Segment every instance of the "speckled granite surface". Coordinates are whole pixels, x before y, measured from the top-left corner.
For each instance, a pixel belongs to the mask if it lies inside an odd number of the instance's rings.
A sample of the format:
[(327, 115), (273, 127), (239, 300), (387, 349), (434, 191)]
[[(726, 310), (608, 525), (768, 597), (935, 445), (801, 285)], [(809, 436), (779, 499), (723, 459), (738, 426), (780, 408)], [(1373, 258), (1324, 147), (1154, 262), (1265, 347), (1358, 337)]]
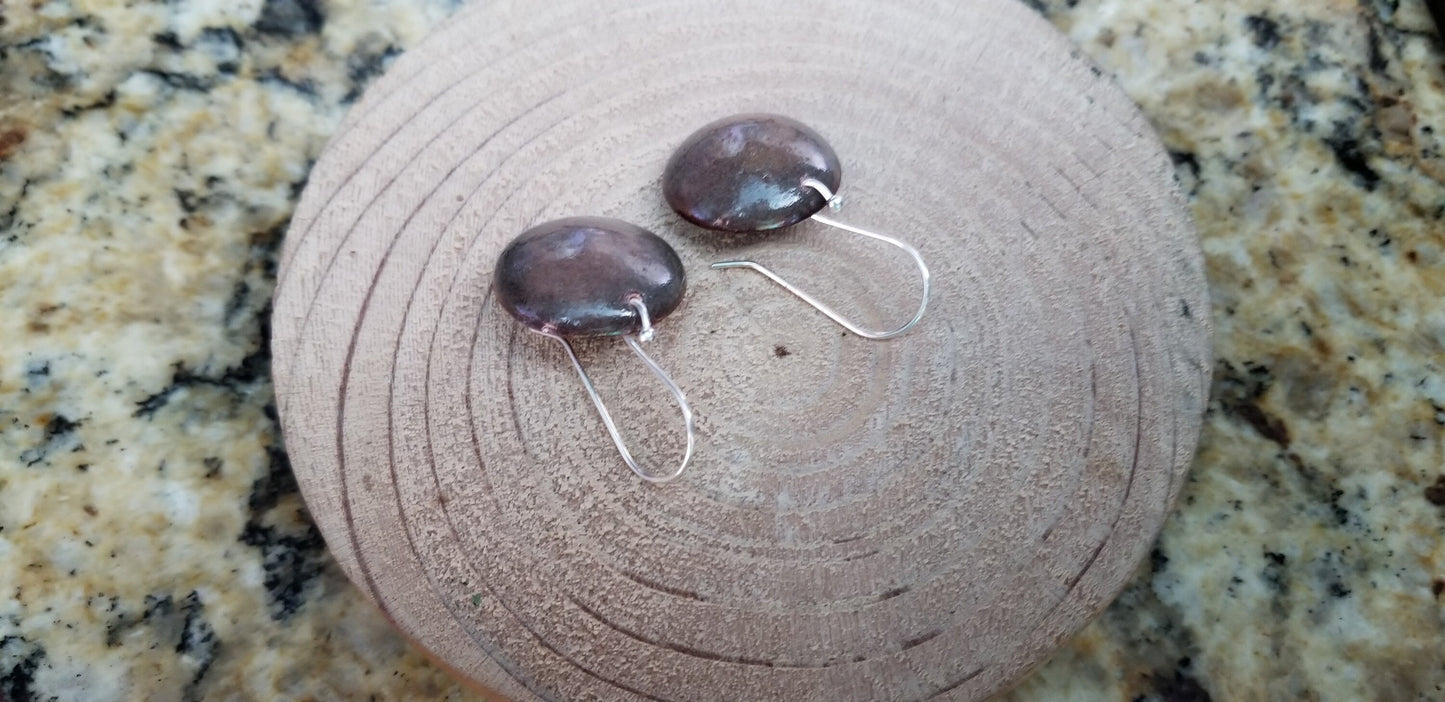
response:
[[(276, 435), (265, 341), (276, 244), (312, 160), (366, 82), (456, 6), (451, 0), (28, 1), (0, 3), (0, 700), (465, 699), (469, 694), (400, 641), (339, 574), (305, 515)], [(1029, 0), (1126, 86), (1164, 136), (1199, 218), (1216, 310), (1217, 383), (1192, 481), (1150, 561), (1115, 605), (1007, 698), (1011, 700), (1445, 700), (1445, 173), (1445, 56), (1422, 0)]]

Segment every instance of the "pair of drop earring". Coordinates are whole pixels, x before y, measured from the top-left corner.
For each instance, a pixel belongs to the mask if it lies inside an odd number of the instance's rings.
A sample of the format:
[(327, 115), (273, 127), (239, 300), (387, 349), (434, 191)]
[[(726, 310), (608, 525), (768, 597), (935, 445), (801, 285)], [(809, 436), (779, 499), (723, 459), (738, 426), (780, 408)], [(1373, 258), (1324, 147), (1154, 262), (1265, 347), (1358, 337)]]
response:
[[(492, 283), (498, 303), (526, 328), (560, 342), (570, 359), (624, 462), (642, 479), (660, 484), (680, 476), (693, 455), (696, 435), (693, 415), (682, 391), (639, 344), (653, 339), (655, 325), (681, 305), (687, 285), (682, 262), (670, 244), (651, 232), (624, 221), (600, 217), (574, 217), (542, 223), (520, 234), (501, 252)], [(888, 340), (909, 331), (924, 315), (930, 296), (930, 273), (919, 251), (901, 240), (842, 223), (821, 213), (842, 206), (837, 191), (841, 181), (841, 165), (834, 151), (814, 130), (792, 119), (775, 115), (743, 114), (713, 122), (690, 136), (670, 158), (663, 179), (665, 199), (684, 219), (707, 229), (730, 232), (757, 232), (784, 228), (808, 219), (900, 248), (914, 259), (922, 276), (922, 300), (911, 320), (894, 330), (881, 332), (863, 329), (761, 264), (746, 260), (715, 262), (713, 269), (746, 268), (762, 274), (854, 334), (872, 340)], [(664, 474), (645, 470), (633, 457), (568, 339), (597, 336), (622, 336), (631, 349), (664, 384), (681, 408), (686, 432), (686, 450), (678, 467)]]

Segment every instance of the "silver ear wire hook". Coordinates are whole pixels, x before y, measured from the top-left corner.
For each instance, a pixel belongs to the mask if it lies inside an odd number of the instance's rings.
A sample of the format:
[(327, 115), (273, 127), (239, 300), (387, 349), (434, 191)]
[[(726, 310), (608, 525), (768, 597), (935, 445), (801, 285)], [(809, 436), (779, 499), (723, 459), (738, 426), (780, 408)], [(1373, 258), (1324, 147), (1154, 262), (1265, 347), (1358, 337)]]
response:
[[(924, 315), (931, 295), (931, 275), (919, 251), (908, 243), (892, 237), (845, 224), (820, 213), (812, 215), (811, 219), (825, 225), (892, 245), (908, 253), (916, 262), (922, 277), (922, 300), (914, 316), (906, 324), (892, 331), (882, 332), (871, 331), (858, 326), (812, 296), (796, 287), (766, 267), (754, 261), (748, 260), (723, 261), (712, 264), (712, 269), (747, 268), (760, 273), (819, 311), (855, 335), (874, 340), (886, 340), (902, 335), (916, 325)], [(802, 181), (802, 185), (813, 189), (823, 196), (831, 210), (839, 210), (842, 202), (827, 185), (815, 179), (809, 178)]]
[(665, 483), (677, 478), (685, 469), (693, 454), (695, 445), (695, 423), (693, 413), (681, 390), (651, 357), (644, 352), (638, 340), (649, 341), (655, 336), (650, 317), (645, 305), (639, 296), (632, 296), (627, 302), (638, 312), (641, 322), (641, 328), (637, 336), (624, 335), (624, 339), (633, 351), (664, 384), (679, 406), (684, 420), (686, 433), (686, 450), (681, 462), (673, 472), (665, 475), (658, 475), (648, 472), (638, 464), (627, 447), (601, 397), (568, 340), (558, 335), (544, 334), (558, 341), (565, 350), (600, 416), (619, 453), (628, 466), (642, 479), (655, 483)]

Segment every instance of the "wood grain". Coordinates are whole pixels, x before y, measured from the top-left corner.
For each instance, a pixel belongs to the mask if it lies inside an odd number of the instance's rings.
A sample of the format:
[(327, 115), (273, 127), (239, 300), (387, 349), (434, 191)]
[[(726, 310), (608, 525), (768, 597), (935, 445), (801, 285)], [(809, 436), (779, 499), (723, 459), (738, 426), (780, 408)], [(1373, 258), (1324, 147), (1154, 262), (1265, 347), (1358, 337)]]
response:
[[(310, 509), (343, 569), (407, 636), (481, 687), (514, 700), (973, 700), (1000, 691), (1101, 610), (1126, 582), (1167, 515), (1192, 456), (1209, 382), (1209, 308), (1199, 248), (1167, 156), (1132, 103), (1045, 22), (1015, 0), (668, 0), (664, 2), (495, 0), (469, 7), (392, 67), (361, 100), (315, 168), (286, 240), (274, 318), (274, 370), (288, 449)], [(512, 322), (488, 297), (494, 259), (512, 236), (542, 219), (581, 214), (623, 218), (658, 232), (678, 249), (690, 274), (689, 296), (649, 349), (687, 392), (699, 415), (698, 457), (680, 482), (660, 487), (636, 479), (620, 461), (560, 349)], [(912, 312), (916, 282), (907, 258), (809, 223), (773, 236), (717, 236), (686, 224), (664, 206), (658, 180), (671, 149), (700, 124), (743, 110), (784, 113), (816, 127), (844, 159), (845, 221), (899, 235), (921, 248), (937, 277), (931, 312), (911, 335), (884, 344), (851, 337), (754, 273), (707, 270), (710, 261), (746, 254), (768, 263), (863, 322), (881, 327)], [(667, 464), (682, 445), (674, 407), (621, 343), (591, 342), (578, 349), (641, 457)]]

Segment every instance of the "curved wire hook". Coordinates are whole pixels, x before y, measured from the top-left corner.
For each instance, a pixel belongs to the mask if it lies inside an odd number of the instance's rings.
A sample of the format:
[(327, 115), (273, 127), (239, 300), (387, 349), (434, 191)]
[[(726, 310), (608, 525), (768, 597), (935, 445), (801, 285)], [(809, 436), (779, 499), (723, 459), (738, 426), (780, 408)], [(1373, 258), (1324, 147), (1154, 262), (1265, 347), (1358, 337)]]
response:
[[(870, 331), (853, 323), (825, 304), (790, 283), (762, 264), (749, 260), (722, 261), (712, 264), (712, 269), (747, 268), (760, 273), (819, 311), (855, 335), (874, 340), (886, 340), (902, 335), (916, 325), (924, 315), (931, 295), (931, 274), (920, 252), (913, 246), (896, 238), (852, 226), (818, 213), (810, 218), (822, 224), (892, 245), (909, 254), (918, 265), (922, 281), (922, 300), (914, 316), (904, 325), (891, 331), (883, 332)], [(802, 185), (813, 189), (823, 196), (832, 210), (840, 210), (842, 202), (827, 185), (812, 178), (803, 180)]]
[[(666, 483), (681, 475), (693, 455), (695, 444), (695, 423), (693, 413), (681, 390), (651, 357), (644, 352), (636, 337), (625, 334), (624, 339), (634, 352), (662, 382), (678, 403), (684, 420), (686, 433), (686, 447), (683, 459), (673, 472), (663, 475), (650, 473), (638, 464), (627, 447), (601, 397), (569, 341), (560, 335), (542, 333), (558, 341), (565, 350), (600, 416), (619, 453), (631, 470), (645, 480), (655, 483)], [(654, 334), (649, 315), (639, 296), (634, 296), (627, 302), (638, 311), (643, 326), (637, 335), (644, 341), (650, 341)]]

